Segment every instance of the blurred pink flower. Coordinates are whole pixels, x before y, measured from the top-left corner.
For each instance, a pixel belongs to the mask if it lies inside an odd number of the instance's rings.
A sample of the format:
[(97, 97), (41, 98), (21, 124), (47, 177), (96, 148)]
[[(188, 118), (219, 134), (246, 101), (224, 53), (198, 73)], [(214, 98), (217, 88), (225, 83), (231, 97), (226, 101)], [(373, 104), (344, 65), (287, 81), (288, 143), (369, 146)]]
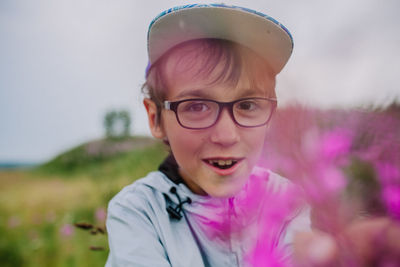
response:
[[(261, 165), (288, 178), (303, 188), (305, 197), (313, 207), (315, 218), (312, 218), (319, 228), (336, 236), (342, 231), (348, 222), (359, 214), (357, 201), (371, 203), (367, 201), (378, 201), (386, 206), (388, 215), (400, 220), (400, 126), (399, 119), (380, 112), (344, 111), (321, 111), (295, 107), (290, 107), (277, 113), (265, 142), (265, 156), (262, 160)], [(277, 239), (274, 229), (281, 226), (287, 216), (291, 214), (298, 206), (300, 193), (283, 190), (274, 191), (262, 190), (263, 186), (258, 178), (253, 176), (246, 188), (246, 196), (235, 197), (230, 203), (235, 213), (228, 213), (229, 207), (222, 207), (215, 220), (207, 221), (211, 233), (222, 232), (226, 235), (244, 230), (256, 216), (258, 224), (255, 247), (247, 254), (247, 262), (254, 267), (270, 266), (277, 267), (286, 266), (283, 259), (287, 252), (275, 245)], [(369, 193), (377, 183), (361, 184), (374, 174), (368, 167), (374, 167), (377, 180), (381, 189), (381, 196), (376, 200)], [(350, 200), (355, 203), (342, 203), (348, 193), (352, 194)]]
[(387, 162), (380, 162), (376, 163), (376, 168), (378, 173), (378, 177), (383, 184), (392, 184), (396, 183), (400, 184), (400, 172), (399, 168), (394, 165), (393, 163)]
[(312, 203), (321, 203), (331, 199), (338, 196), (345, 187), (347, 182), (344, 176), (340, 170), (336, 166), (332, 166), (329, 164), (315, 164), (311, 170), (307, 170), (309, 174), (308, 176), (304, 178), (299, 182), (302, 186), (306, 194), (307, 199)]
[(302, 196), (298, 188), (290, 185), (286, 187), (282, 187), (277, 190), (270, 190), (264, 191), (264, 196), (261, 203), (262, 207), (260, 211), (260, 218), (258, 222), (258, 235), (256, 239), (255, 246), (246, 254), (246, 261), (253, 267), (287, 267), (290, 253), (281, 243), (283, 237), (282, 235), (284, 227), (286, 227), (288, 222), (298, 213), (304, 203)]
[(400, 219), (400, 186), (398, 185), (392, 185), (388, 186), (385, 186), (382, 191), (382, 198), (389, 214), (396, 218), (396, 219)]
[(271, 248), (270, 242), (264, 239), (259, 241), (259, 242), (251, 254), (247, 258), (248, 263), (253, 267), (287, 267), (288, 265), (285, 259), (288, 256), (281, 251), (277, 249)]
[(342, 129), (338, 129), (327, 133), (321, 138), (321, 156), (326, 159), (336, 159), (341, 156), (346, 156), (349, 154), (352, 142), (351, 137), (347, 130)]
[(74, 229), (73, 225), (69, 224), (64, 224), (60, 229), (60, 235), (63, 237), (69, 237), (73, 235), (74, 233)]
[(288, 257), (288, 252), (280, 243), (283, 237), (283, 229), (298, 211), (300, 207), (304, 204), (303, 197), (298, 188), (292, 184), (288, 183), (277, 184), (276, 181), (269, 183), (269, 173), (266, 169), (256, 167), (242, 191), (234, 197), (229, 199), (211, 199), (206, 208), (210, 216), (206, 216), (198, 218), (204, 227), (205, 233), (212, 239), (218, 237), (224, 240), (238, 236), (242, 236), (241, 243), (247, 252), (244, 256), (246, 262), (255, 267), (282, 267), (287, 266), (285, 261)]
[(106, 219), (107, 213), (106, 214), (106, 209), (102, 207), (101, 207), (97, 209), (95, 213), (95, 217), (98, 223), (100, 223), (104, 224)]

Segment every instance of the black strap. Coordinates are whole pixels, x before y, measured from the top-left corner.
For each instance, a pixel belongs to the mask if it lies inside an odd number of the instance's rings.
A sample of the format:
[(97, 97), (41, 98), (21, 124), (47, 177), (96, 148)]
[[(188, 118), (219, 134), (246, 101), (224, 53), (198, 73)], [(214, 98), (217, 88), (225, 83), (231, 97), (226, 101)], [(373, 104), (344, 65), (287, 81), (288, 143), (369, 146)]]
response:
[(164, 193), (164, 196), (167, 202), (167, 207), (166, 209), (171, 219), (174, 219), (179, 220), (182, 218), (182, 214), (180, 213), (184, 213), (184, 211), (182, 207), (185, 203), (191, 204), (192, 201), (188, 196), (186, 200), (182, 201), (175, 187), (171, 187), (170, 192), (176, 196), (178, 200), (178, 205), (175, 206), (171, 204), (171, 202), (167, 194)]

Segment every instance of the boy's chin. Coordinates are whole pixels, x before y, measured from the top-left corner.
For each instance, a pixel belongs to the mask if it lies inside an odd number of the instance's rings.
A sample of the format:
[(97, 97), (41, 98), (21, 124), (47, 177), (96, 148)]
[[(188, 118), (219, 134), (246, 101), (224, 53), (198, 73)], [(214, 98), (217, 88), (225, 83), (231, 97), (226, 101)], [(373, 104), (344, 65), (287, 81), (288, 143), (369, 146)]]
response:
[(232, 184), (228, 185), (222, 185), (219, 187), (211, 189), (213, 190), (208, 190), (207, 194), (212, 197), (217, 198), (230, 198), (235, 196), (241, 191), (244, 186), (245, 182), (241, 183), (237, 183), (233, 185)]

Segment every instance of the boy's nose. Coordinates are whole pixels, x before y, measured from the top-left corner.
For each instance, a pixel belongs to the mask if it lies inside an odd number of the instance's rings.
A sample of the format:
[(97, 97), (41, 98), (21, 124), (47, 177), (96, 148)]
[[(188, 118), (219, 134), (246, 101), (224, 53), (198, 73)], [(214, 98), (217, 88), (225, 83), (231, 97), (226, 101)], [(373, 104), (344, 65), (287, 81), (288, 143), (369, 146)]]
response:
[(222, 146), (229, 146), (234, 144), (240, 141), (240, 137), (238, 133), (238, 127), (231, 117), (228, 110), (224, 109), (225, 110), (222, 110), (219, 118), (215, 125), (211, 128), (212, 132), (211, 137), (211, 141)]

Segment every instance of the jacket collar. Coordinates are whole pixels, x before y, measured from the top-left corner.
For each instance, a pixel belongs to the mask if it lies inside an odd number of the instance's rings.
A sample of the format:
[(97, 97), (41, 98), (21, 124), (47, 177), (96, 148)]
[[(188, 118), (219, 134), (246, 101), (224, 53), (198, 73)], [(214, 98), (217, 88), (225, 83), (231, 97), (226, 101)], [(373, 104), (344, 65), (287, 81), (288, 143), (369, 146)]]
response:
[(181, 183), (185, 184), (184, 180), (182, 178), (179, 173), (178, 169), (179, 167), (173, 155), (169, 154), (166, 159), (162, 162), (158, 168), (158, 170), (167, 176), (169, 180), (170, 180), (175, 184), (177, 185)]

